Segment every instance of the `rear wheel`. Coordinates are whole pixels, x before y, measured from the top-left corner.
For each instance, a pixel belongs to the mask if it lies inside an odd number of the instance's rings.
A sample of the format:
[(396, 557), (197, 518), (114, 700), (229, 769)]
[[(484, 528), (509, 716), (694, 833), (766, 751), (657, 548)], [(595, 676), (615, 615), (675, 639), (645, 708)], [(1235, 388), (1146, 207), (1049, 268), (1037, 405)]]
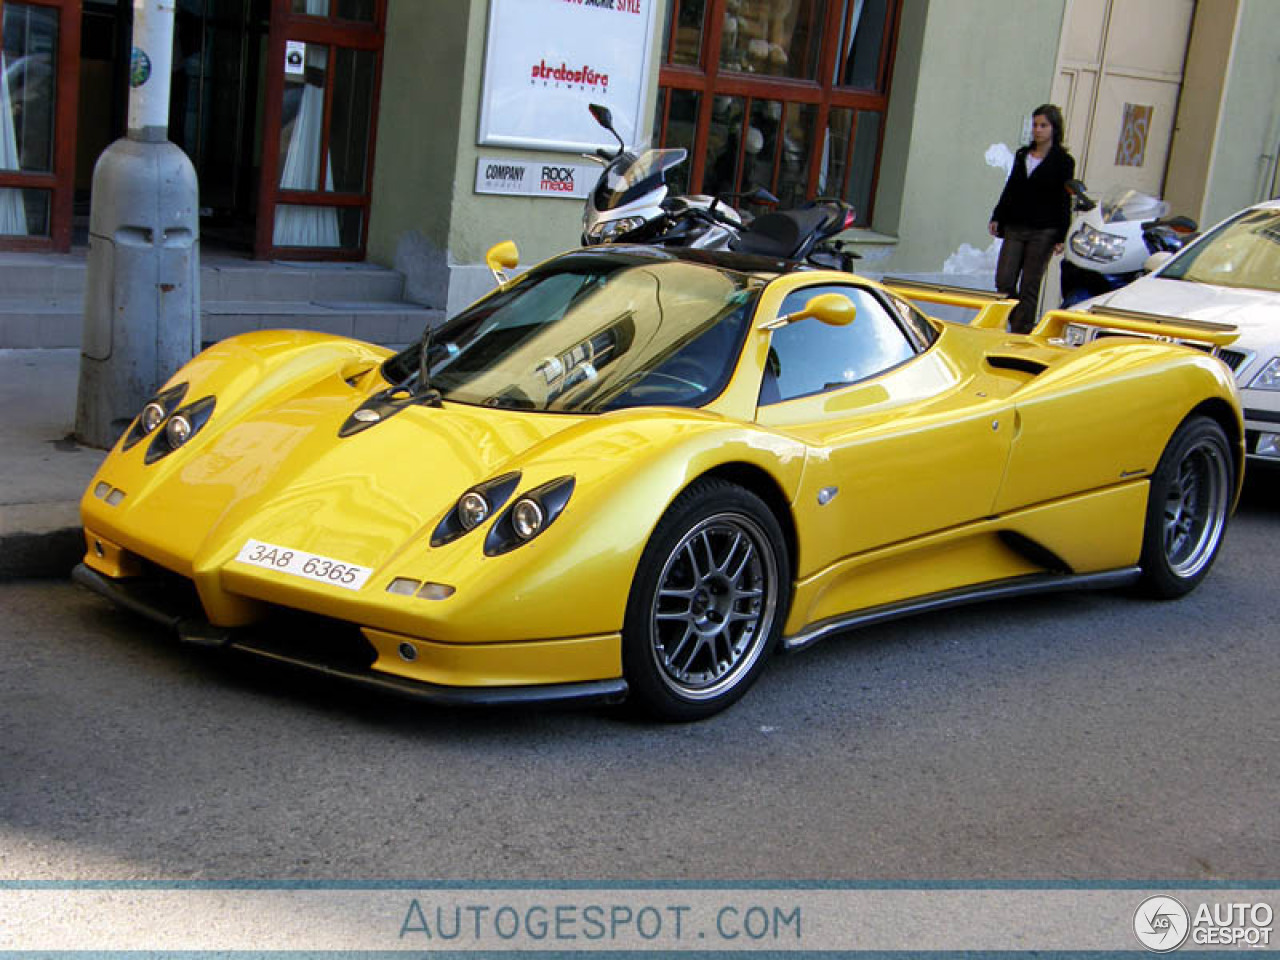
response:
[(1235, 466), (1227, 436), (1219, 424), (1207, 417), (1197, 416), (1186, 420), (1172, 436), (1151, 479), (1141, 558), (1142, 586), (1146, 593), (1161, 598), (1179, 597), (1193, 589), (1206, 575), (1218, 553), (1227, 524), (1235, 485)]
[(633, 705), (650, 716), (668, 720), (688, 721), (710, 716), (735, 702), (758, 677), (781, 631), (789, 590), (790, 567), (784, 536), (775, 517), (761, 499), (742, 487), (719, 480), (700, 480), (675, 500), (660, 522), (644, 552), (631, 591), (623, 633), (623, 663)]

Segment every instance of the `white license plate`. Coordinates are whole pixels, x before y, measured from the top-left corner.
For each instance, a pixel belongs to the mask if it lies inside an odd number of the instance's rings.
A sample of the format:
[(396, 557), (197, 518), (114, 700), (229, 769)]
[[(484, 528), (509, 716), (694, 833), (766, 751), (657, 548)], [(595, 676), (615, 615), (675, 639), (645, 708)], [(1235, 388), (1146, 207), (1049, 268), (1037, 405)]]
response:
[(359, 590), (365, 583), (373, 571), (369, 568), (343, 562), (304, 551), (250, 539), (242, 548), (235, 559), (240, 562), (267, 569), (289, 574), (351, 590)]

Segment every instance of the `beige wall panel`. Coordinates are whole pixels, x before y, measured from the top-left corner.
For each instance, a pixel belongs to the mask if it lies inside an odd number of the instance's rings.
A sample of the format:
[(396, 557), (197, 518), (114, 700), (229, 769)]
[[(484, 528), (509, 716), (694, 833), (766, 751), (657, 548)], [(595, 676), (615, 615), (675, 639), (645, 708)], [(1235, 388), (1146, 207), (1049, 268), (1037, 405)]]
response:
[(1068, 7), (1063, 33), (1063, 44), (1059, 55), (1062, 60), (1085, 64), (1097, 64), (1102, 58), (1108, 0), (1074, 0)]
[(1066, 127), (1065, 132), (1066, 147), (1077, 157), (1078, 164), (1087, 153), (1090, 143), (1090, 120), (1095, 102), (1098, 79), (1098, 72), (1093, 69), (1078, 69), (1073, 71), (1074, 75), (1069, 101), (1057, 99), (1056, 88), (1054, 102), (1063, 108)]
[(1133, 71), (1167, 75), (1180, 81), (1195, 4), (1195, 0), (1114, 0), (1107, 40), (1106, 57), (1108, 70)]
[[(1178, 97), (1178, 86), (1172, 83), (1111, 75), (1104, 80), (1095, 113), (1086, 169), (1088, 186), (1095, 196), (1114, 186), (1125, 186), (1158, 196), (1162, 193), (1164, 176)], [(1141, 166), (1117, 165), (1116, 161), (1125, 113), (1126, 104), (1153, 107)]]

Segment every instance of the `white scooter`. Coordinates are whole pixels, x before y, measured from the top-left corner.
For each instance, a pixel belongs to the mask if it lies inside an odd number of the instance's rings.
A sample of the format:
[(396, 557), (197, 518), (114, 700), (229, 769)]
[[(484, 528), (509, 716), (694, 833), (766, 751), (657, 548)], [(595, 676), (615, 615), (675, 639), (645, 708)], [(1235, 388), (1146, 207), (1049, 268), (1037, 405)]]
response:
[(1183, 216), (1168, 217), (1169, 205), (1162, 200), (1129, 188), (1111, 188), (1098, 203), (1088, 196), (1086, 185), (1077, 179), (1067, 182), (1067, 192), (1071, 194), (1074, 216), (1069, 230), (1061, 268), (1062, 306), (1067, 307), (1127, 284), (1142, 274), (1145, 263), (1152, 254), (1161, 251), (1176, 251), (1190, 241), (1198, 227), (1194, 220)]

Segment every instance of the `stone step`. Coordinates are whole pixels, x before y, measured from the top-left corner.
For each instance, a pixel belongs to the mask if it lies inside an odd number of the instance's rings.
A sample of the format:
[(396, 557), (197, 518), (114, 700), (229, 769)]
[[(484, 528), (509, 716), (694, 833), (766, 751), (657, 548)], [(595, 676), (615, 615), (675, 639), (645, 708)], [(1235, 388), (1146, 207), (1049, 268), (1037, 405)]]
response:
[[(427, 323), (438, 324), (444, 320), (444, 312), (406, 303), (383, 301), (315, 301), (248, 300), (242, 301), (205, 301), (202, 305), (201, 341), (208, 343), (251, 330), (282, 328), (315, 330), (387, 345), (402, 345), (417, 338)], [(83, 312), (79, 299), (0, 298), (0, 349), (22, 349), (79, 348), (83, 329)]]
[[(404, 295), (404, 276), (395, 270), (369, 263), (307, 263), (292, 261), (258, 261), (214, 255), (204, 257), (201, 266), (201, 292), (203, 300), (297, 300), (400, 301)], [(0, 298), (61, 298), (83, 296), (87, 269), (84, 251), (70, 254), (30, 254), (0, 253)]]

